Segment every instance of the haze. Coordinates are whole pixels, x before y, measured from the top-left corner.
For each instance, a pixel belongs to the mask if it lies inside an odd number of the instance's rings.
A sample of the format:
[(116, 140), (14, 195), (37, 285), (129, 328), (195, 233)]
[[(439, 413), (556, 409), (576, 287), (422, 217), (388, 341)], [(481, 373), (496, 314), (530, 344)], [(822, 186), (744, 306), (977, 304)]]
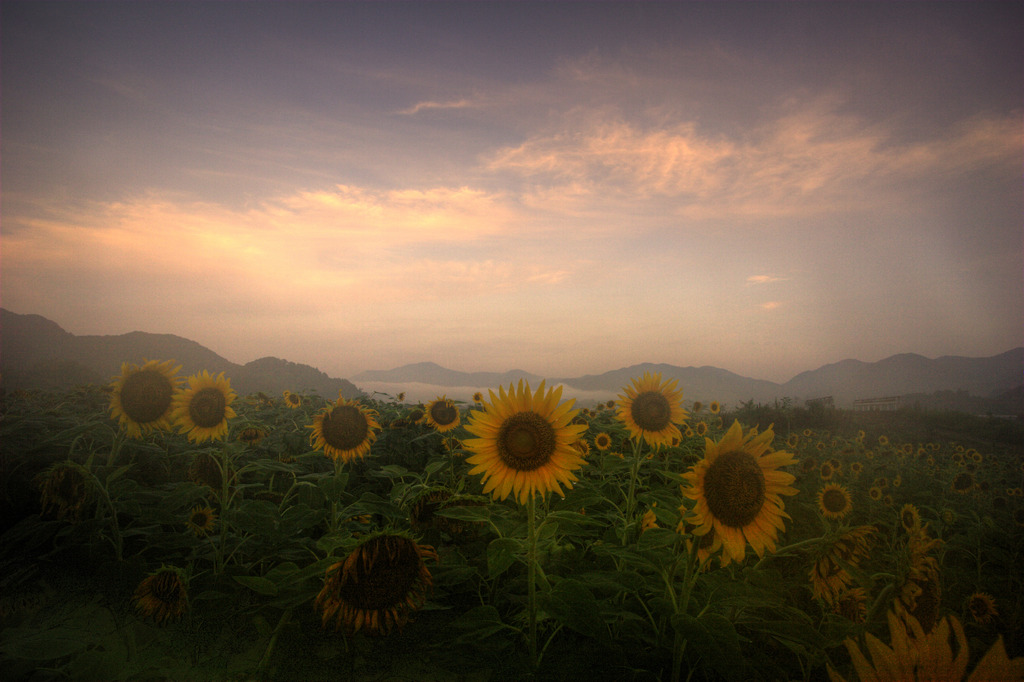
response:
[(47, 316), (74, 334), (171, 333), (190, 338), (239, 364), (268, 355), (313, 365), (337, 378), (427, 360), (464, 371), (524, 370), (551, 376), (577, 376), (645, 362), (717, 367), (774, 382), (846, 357), (872, 362), (894, 354), (991, 356), (1023, 344), (1022, 133), (1024, 16), (1021, 3), (367, 3), (11, 2), (2, 3), (2, 302), (5, 309)]

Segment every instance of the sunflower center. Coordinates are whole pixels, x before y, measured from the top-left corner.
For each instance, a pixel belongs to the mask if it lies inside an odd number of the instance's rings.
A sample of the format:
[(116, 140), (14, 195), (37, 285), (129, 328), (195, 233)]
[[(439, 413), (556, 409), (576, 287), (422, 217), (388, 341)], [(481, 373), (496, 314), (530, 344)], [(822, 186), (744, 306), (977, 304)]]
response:
[(381, 611), (406, 602), (420, 573), (421, 560), (414, 543), (404, 538), (391, 537), (371, 540), (358, 549), (368, 561), (356, 561), (353, 570), (354, 575), (349, 576), (340, 587), (340, 596), (346, 602), (359, 609), (370, 611)]
[(444, 426), (451, 424), (455, 421), (458, 415), (458, 411), (452, 403), (446, 402), (437, 402), (431, 408), (430, 413), (433, 420), (439, 425)]
[(534, 411), (513, 413), (501, 426), (497, 438), (497, 446), (499, 457), (506, 466), (517, 471), (532, 471), (544, 465), (550, 460), (556, 449), (556, 439), (554, 430), (548, 421)]
[(846, 510), (846, 497), (841, 490), (834, 488), (829, 488), (822, 494), (822, 504), (827, 511), (833, 513), (838, 513)]
[(712, 515), (729, 527), (738, 528), (744, 527), (754, 520), (764, 505), (766, 485), (764, 475), (759, 465), (753, 456), (743, 451), (731, 451), (718, 456), (706, 471), (704, 483), (706, 500)]
[(223, 392), (213, 387), (206, 387), (196, 392), (189, 404), (189, 415), (193, 423), (200, 428), (211, 428), (219, 425), (225, 417), (227, 403)]
[(324, 441), (336, 449), (344, 451), (353, 449), (360, 445), (366, 438), (369, 428), (366, 418), (355, 405), (340, 405), (324, 416), (322, 423), (322, 430)]
[(201, 511), (193, 513), (192, 520), (193, 525), (201, 528), (205, 528), (207, 524), (208, 520), (206, 513)]
[(156, 577), (152, 584), (151, 591), (154, 597), (163, 603), (168, 604), (175, 604), (179, 598), (181, 587), (180, 579), (173, 572), (165, 571)]
[(127, 377), (122, 384), (120, 395), (121, 406), (126, 415), (136, 423), (146, 423), (154, 421), (162, 417), (172, 403), (173, 385), (161, 372), (149, 369), (136, 372)]
[(631, 415), (639, 428), (646, 431), (657, 432), (669, 426), (671, 417), (671, 406), (668, 400), (660, 391), (646, 391), (641, 393), (632, 401), (631, 410)]

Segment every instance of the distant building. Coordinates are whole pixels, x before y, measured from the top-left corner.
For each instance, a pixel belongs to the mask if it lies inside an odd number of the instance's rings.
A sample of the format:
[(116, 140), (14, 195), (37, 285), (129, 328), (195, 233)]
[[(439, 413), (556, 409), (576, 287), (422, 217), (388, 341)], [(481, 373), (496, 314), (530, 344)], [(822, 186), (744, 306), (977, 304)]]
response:
[(901, 396), (890, 396), (886, 397), (859, 399), (853, 401), (853, 408), (856, 411), (897, 411), (901, 406)]
[(834, 396), (826, 396), (817, 398), (804, 400), (805, 406), (809, 409), (817, 407), (820, 408), (835, 409)]

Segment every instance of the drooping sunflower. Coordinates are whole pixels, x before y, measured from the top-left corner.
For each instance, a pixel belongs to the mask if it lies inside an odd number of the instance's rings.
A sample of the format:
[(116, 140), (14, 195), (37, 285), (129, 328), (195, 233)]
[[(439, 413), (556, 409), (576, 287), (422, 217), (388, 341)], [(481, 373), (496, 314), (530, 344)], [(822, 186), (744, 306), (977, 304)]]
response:
[(160, 361), (147, 361), (140, 367), (134, 363), (123, 362), (120, 377), (116, 377), (111, 385), (110, 409), (111, 417), (117, 419), (130, 437), (139, 438), (153, 430), (170, 430), (174, 396), (182, 381), (177, 375), (181, 365), (174, 366), (174, 360)]
[(287, 390), (283, 392), (284, 404), (291, 409), (296, 409), (302, 405), (302, 397)]
[(957, 474), (954, 478), (951, 486), (953, 491), (962, 494), (966, 494), (972, 491), (975, 486), (975, 480), (972, 474), (967, 472), (962, 472)]
[(838, 597), (847, 590), (853, 578), (847, 568), (859, 566), (860, 562), (869, 556), (875, 527), (865, 525), (852, 528), (829, 538), (820, 545), (814, 557), (810, 573), (810, 579), (813, 596), (833, 605)]
[(217, 515), (215, 511), (210, 507), (195, 506), (191, 511), (188, 518), (187, 523), (188, 528), (198, 537), (202, 537), (208, 535), (215, 528)]
[(313, 424), (306, 426), (312, 429), (310, 440), (313, 447), (322, 450), (333, 459), (348, 463), (368, 454), (377, 437), (375, 429), (379, 429), (380, 425), (376, 420), (377, 413), (359, 404), (354, 400), (339, 399), (334, 403), (329, 403), (314, 419)]
[(421, 608), (432, 585), (432, 577), (425, 564), (424, 559), (438, 560), (433, 548), (427, 545), (420, 545), (406, 535), (392, 532), (376, 532), (367, 537), (342, 561), (334, 564), (326, 570), (324, 586), (316, 598), (315, 607), (321, 611), (324, 628), (333, 621), (334, 628), (350, 635), (360, 631), (373, 635), (387, 634), (395, 627), (402, 628), (408, 621), (412, 612)]
[(461, 419), (460, 412), (453, 401), (443, 395), (428, 403), (425, 409), (426, 419), (427, 424), (442, 433), (453, 430), (459, 426)]
[(990, 594), (983, 592), (975, 592), (967, 599), (967, 609), (971, 614), (975, 622), (982, 625), (986, 625), (990, 623), (993, 617), (998, 615), (998, 611), (994, 599)]
[(261, 426), (250, 425), (241, 429), (236, 436), (237, 440), (248, 445), (252, 445), (257, 443), (267, 435), (267, 430)]
[(626, 425), (632, 438), (645, 440), (651, 447), (670, 446), (673, 439), (681, 440), (682, 435), (677, 425), (682, 423), (689, 415), (681, 406), (682, 391), (676, 388), (677, 380), (669, 380), (662, 382), (660, 373), (652, 374), (646, 371), (641, 378), (632, 380), (632, 385), (624, 388), (625, 395), (619, 395), (617, 418)]
[(188, 377), (189, 386), (176, 394), (171, 415), (180, 432), (187, 434), (189, 441), (200, 442), (225, 437), (228, 431), (228, 420), (237, 416), (230, 404), (238, 397), (230, 386), (230, 381), (220, 373), (215, 377), (204, 369), (201, 374)]
[(135, 591), (134, 598), (136, 609), (143, 617), (152, 617), (159, 626), (170, 620), (175, 620), (185, 613), (189, 607), (187, 588), (184, 570), (162, 565), (158, 570), (152, 573), (140, 582)]
[(796, 462), (792, 453), (784, 451), (772, 452), (770, 446), (775, 434), (770, 427), (756, 436), (745, 435), (737, 420), (717, 443), (706, 437), (704, 458), (683, 475), (683, 495), (695, 502), (691, 515), (695, 534), (702, 535), (714, 529), (730, 559), (741, 562), (748, 542), (759, 557), (767, 550), (774, 551), (778, 530), (784, 530), (783, 518), (788, 518), (781, 496), (797, 494), (797, 489), (789, 485), (796, 479), (792, 474), (778, 469)]
[(833, 483), (828, 483), (817, 493), (817, 502), (819, 510), (826, 519), (840, 519), (847, 515), (852, 509), (852, 501), (849, 493), (843, 486)]
[(194, 458), (189, 467), (188, 472), (189, 479), (199, 485), (207, 486), (218, 493), (222, 490), (223, 476), (222, 466), (218, 458), (208, 452), (200, 451)]
[(65, 520), (72, 524), (77, 524), (81, 519), (90, 496), (89, 478), (82, 466), (72, 461), (66, 460), (54, 464), (37, 478), (40, 491), (40, 501), (43, 515), (53, 513), (57, 519)]
[(560, 404), (562, 387), (546, 390), (543, 380), (535, 393), (521, 379), (516, 389), (510, 384), (508, 393), (500, 386), (498, 397), (490, 390), (490, 401), (484, 404), (484, 411), (474, 411), (466, 429), (477, 438), (466, 439), (465, 444), (474, 454), (465, 460), (474, 467), (469, 474), (483, 474), (484, 493), (491, 493), (495, 499), (505, 499), (511, 492), (522, 503), (535, 494), (543, 496), (551, 490), (563, 496), (562, 485), (569, 487), (578, 479), (573, 472), (583, 466), (584, 459), (573, 445), (588, 425), (571, 423), (578, 411), (571, 409), (575, 401), (570, 400)]
[[(969, 682), (995, 681), (1008, 682), (1024, 680), (1024, 657), (1009, 659), (1001, 634), (965, 679), (965, 673), (970, 660), (969, 644), (962, 626), (955, 616), (946, 616), (929, 632), (910, 614), (889, 611), (888, 616), (891, 644), (887, 645), (870, 633), (865, 633), (866, 647), (870, 661), (854, 638), (847, 638), (844, 643), (849, 653), (853, 670), (861, 682), (876, 681), (921, 682), (939, 680), (965, 680)], [(827, 668), (831, 682), (846, 682), (845, 678), (829, 664)], [(950, 639), (952, 633), (956, 643), (955, 651)]]
[(846, 590), (837, 596), (833, 605), (833, 612), (855, 623), (864, 623), (866, 619), (867, 609), (867, 596), (863, 587), (857, 587)]
[(604, 451), (608, 450), (612, 443), (610, 435), (604, 432), (599, 432), (594, 438), (594, 446), (600, 451)]

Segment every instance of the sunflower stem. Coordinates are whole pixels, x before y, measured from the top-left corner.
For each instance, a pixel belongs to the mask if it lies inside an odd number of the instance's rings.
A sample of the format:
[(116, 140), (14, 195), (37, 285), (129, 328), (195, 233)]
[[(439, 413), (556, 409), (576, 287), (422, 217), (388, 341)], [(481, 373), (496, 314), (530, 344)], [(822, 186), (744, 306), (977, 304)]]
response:
[(632, 532), (633, 517), (635, 513), (636, 502), (635, 498), (636, 492), (636, 484), (639, 472), (641, 443), (641, 439), (633, 439), (633, 456), (631, 464), (631, 471), (627, 498), (624, 517), (624, 525), (623, 544), (628, 545), (631, 540)]
[(528, 519), (528, 556), (527, 560), (528, 566), (528, 614), (529, 630), (528, 639), (531, 670), (535, 671), (538, 667), (537, 648), (537, 614), (536, 591), (537, 547), (537, 534), (535, 514), (536, 506), (535, 495), (531, 493), (528, 497), (527, 513)]

